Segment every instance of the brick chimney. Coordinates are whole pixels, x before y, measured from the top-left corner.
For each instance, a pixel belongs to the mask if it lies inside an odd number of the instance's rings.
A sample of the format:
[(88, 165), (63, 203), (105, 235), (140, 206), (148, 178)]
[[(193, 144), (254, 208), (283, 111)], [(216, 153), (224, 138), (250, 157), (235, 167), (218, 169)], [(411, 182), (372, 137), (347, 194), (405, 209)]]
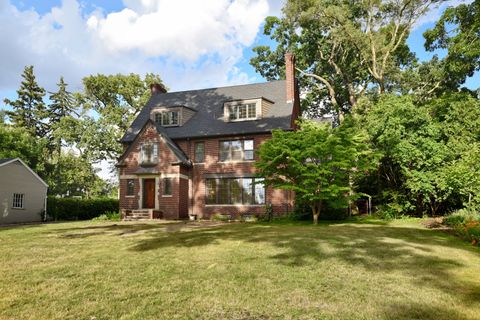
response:
[(166, 93), (166, 91), (164, 87), (161, 84), (157, 83), (153, 83), (150, 85), (151, 95), (153, 95), (161, 93)]
[(286, 97), (287, 103), (293, 102), (295, 97), (295, 57), (292, 53), (288, 52), (285, 54), (286, 78)]

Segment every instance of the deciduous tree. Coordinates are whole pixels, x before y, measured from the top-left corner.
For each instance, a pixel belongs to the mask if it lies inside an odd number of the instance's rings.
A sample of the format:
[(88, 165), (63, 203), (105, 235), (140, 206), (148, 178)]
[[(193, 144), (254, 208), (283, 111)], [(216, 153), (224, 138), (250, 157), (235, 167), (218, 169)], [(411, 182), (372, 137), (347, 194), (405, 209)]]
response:
[(333, 207), (347, 207), (348, 202), (361, 194), (351, 194), (350, 179), (375, 165), (374, 154), (369, 148), (364, 136), (354, 132), (352, 126), (346, 123), (334, 129), (329, 125), (303, 121), (300, 125), (300, 130), (294, 132), (288, 131), (274, 131), (272, 138), (260, 146), (258, 153), (260, 159), (256, 164), (259, 176), (265, 177), (265, 184), (277, 188), (291, 190), (295, 192), (297, 199), (309, 205), (312, 211), (314, 223), (317, 223), (323, 207), (327, 204)]

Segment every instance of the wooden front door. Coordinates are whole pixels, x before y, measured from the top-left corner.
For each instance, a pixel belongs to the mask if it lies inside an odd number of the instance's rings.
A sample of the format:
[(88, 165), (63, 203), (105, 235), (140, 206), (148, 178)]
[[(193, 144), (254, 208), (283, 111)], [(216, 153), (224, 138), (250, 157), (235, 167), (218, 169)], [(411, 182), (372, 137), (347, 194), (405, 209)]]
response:
[(147, 208), (152, 209), (150, 208), (155, 208), (155, 179), (144, 179), (143, 198), (143, 208)]

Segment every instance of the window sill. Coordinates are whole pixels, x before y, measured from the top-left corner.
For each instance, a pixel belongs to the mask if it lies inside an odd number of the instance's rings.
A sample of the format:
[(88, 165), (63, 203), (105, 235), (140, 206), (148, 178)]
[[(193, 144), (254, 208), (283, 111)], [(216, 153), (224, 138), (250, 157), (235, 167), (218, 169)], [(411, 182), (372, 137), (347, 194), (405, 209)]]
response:
[(135, 198), (135, 195), (126, 195), (125, 198)]
[(21, 208), (13, 207), (10, 209), (15, 210), (25, 210), (25, 208)]
[(173, 195), (162, 195), (162, 197), (167, 198), (173, 197)]

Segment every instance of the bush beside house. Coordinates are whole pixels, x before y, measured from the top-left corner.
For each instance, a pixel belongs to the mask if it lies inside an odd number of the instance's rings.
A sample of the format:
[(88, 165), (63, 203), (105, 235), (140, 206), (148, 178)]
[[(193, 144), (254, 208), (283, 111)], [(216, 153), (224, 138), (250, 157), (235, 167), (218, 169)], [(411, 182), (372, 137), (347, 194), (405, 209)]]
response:
[(116, 199), (104, 198), (84, 199), (48, 197), (47, 205), (48, 211), (47, 213), (51, 220), (87, 220), (112, 212), (117, 212), (119, 207), (119, 201)]

